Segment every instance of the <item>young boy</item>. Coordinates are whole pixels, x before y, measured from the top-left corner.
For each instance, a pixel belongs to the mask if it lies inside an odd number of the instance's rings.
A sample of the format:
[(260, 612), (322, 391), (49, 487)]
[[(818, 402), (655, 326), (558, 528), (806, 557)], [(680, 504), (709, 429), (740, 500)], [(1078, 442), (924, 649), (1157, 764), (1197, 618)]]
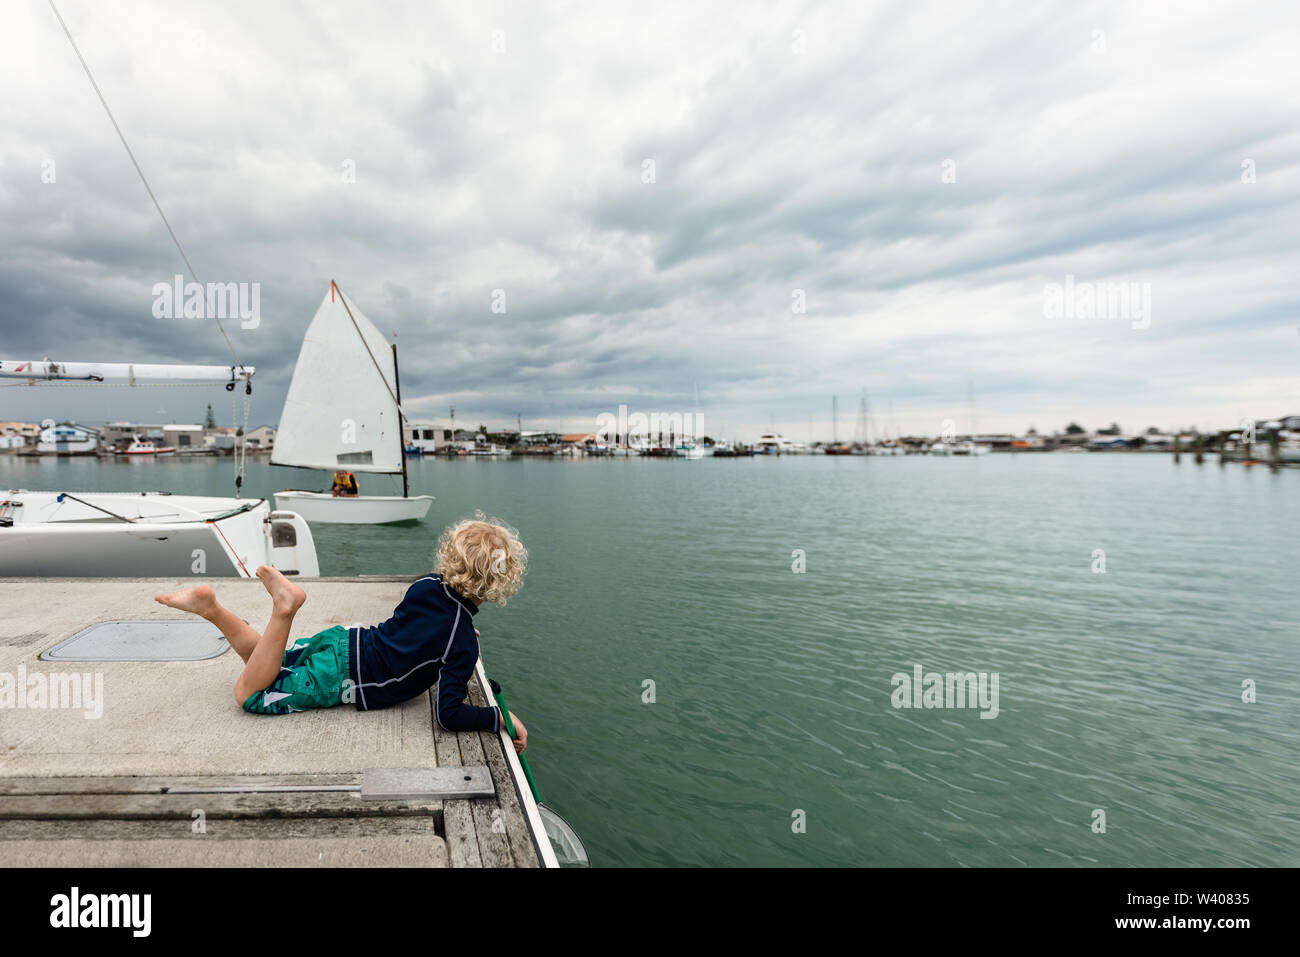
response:
[[(471, 621), (483, 601), (504, 605), (521, 588), (528, 553), (512, 529), (480, 516), (448, 527), (442, 534), (434, 573), (413, 583), (389, 620), (374, 626), (333, 627), (286, 647), (294, 617), (307, 598), (305, 592), (275, 569), (261, 565), (256, 572), (272, 598), (273, 610), (265, 631), (261, 634), (219, 603), (211, 586), (203, 585), (156, 596), (159, 603), (204, 617), (220, 630), (245, 663), (234, 689), (235, 700), (247, 711), (275, 715), (351, 702), (359, 711), (384, 708), (409, 700), (435, 686), (436, 720), (447, 731), (502, 730), (500, 708), (471, 706), (464, 699), (479, 656), (478, 633)], [(528, 736), (524, 726), (511, 712), (517, 752), (523, 753)]]

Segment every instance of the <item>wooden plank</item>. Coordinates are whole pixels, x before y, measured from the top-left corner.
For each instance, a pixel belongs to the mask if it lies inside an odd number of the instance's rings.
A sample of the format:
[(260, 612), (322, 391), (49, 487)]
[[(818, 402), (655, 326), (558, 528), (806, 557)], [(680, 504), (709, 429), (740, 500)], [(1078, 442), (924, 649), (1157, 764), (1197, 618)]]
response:
[(506, 824), (499, 805), (495, 801), (491, 802), (477, 800), (471, 802), (476, 835), (479, 843), (480, 853), (485, 867), (500, 868), (511, 868), (516, 866), (506, 832)]
[(292, 792), (286, 793), (147, 794), (12, 795), (0, 797), (0, 820), (13, 819), (190, 818), (194, 810), (202, 810), (207, 817), (339, 817), (431, 815), (442, 810), (441, 801), (361, 802), (356, 793), (322, 792)]
[[(513, 791), (502, 782), (497, 782), (498, 799), (508, 804), (513, 800), (517, 801), (527, 824), (527, 833), (533, 848), (533, 855), (538, 861), (538, 866), (555, 869), (559, 865), (546, 833), (537, 804), (527, 781), (519, 758), (504, 729), (494, 735), (484, 735), (485, 742), (494, 736), (499, 744), (496, 749), (488, 745), (483, 750), (503, 755), (513, 786)], [(488, 682), (481, 657), (476, 664), (476, 685), (481, 688), (487, 686)], [(521, 858), (518, 866), (526, 866), (526, 858)]]
[[(475, 801), (472, 807), (475, 829), (481, 856), (485, 867), (516, 867), (508, 834), (508, 824), (501, 805), (501, 798), (509, 791), (503, 791), (494, 774), (494, 783), (497, 787), (497, 799), (491, 802)], [(464, 764), (487, 763), (485, 741), (498, 737), (490, 733), (464, 732), (457, 735)], [(471, 703), (480, 707), (495, 705), (495, 700), (489, 698), (486, 687), (479, 680), (481, 660), (468, 686), (468, 697)]]
[(344, 785), (361, 786), (361, 773), (323, 773), (319, 774), (194, 776), (130, 776), (0, 777), (0, 795), (148, 793), (165, 793), (172, 788), (191, 788), (209, 786), (237, 786), (252, 790), (265, 787), (310, 786), (334, 787)]
[[(444, 802), (443, 819), (443, 834), (447, 844), (450, 866), (454, 868), (461, 867), (479, 868), (483, 866), (474, 827), (472, 811), (468, 800), (448, 800)], [(429, 699), (438, 765), (442, 767), (459, 767), (463, 765), (458, 734), (444, 730), (438, 726), (436, 719), (436, 705), (432, 688), (429, 690)]]
[(312, 839), (384, 836), (437, 836), (440, 830), (434, 816), (411, 817), (207, 819), (201, 832), (195, 832), (192, 819), (113, 820), (109, 819), (0, 820), (0, 842), (8, 840), (72, 840), (85, 841), (108, 840), (139, 840), (143, 841), (192, 837), (197, 840)]
[(415, 702), (411, 702), (399, 709), (402, 739), (415, 741), (425, 735), (434, 735), (432, 759), (434, 766), (442, 764), (436, 749), (437, 742), (436, 738), (437, 724), (433, 708), (434, 702), (431, 694), (426, 694)]
[(480, 868), (484, 866), (478, 843), (471, 804), (469, 800), (451, 800), (444, 802), (443, 819), (443, 832), (448, 848), (450, 866), (454, 868), (463, 867)]
[(236, 868), (297, 867), (390, 867), (445, 868), (449, 863), (444, 839), (434, 834), (414, 835), (377, 834), (361, 837), (290, 839), (256, 839), (216, 841), (188, 837), (152, 840), (106, 840), (0, 841), (0, 866), (53, 867), (82, 869), (100, 867), (221, 867)]
[[(476, 800), (471, 803), (475, 832), (482, 861), (484, 867), (513, 867), (514, 863), (506, 833), (506, 825), (497, 799), (491, 800)], [(478, 732), (460, 732), (457, 736), (460, 740), (461, 755), (467, 764), (485, 764), (486, 762)]]
[(492, 776), (485, 765), (459, 767), (431, 768), (392, 768), (368, 769), (363, 772), (361, 795), (362, 801), (396, 801), (486, 798), (496, 798)]
[(510, 774), (500, 737), (493, 732), (482, 732), (480, 736), (481, 744), (496, 789), (497, 801), (515, 867), (540, 867), (540, 861), (533, 842), (523, 810), (515, 793), (514, 784)]

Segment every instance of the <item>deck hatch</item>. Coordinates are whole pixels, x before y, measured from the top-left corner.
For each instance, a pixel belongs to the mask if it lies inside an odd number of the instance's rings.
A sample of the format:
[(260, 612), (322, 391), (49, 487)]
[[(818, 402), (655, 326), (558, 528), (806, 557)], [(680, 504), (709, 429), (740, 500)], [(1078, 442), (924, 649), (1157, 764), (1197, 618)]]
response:
[(85, 628), (41, 654), (39, 659), (50, 661), (197, 661), (218, 657), (229, 649), (229, 643), (213, 625), (203, 620), (173, 619), (117, 620), (97, 623)]

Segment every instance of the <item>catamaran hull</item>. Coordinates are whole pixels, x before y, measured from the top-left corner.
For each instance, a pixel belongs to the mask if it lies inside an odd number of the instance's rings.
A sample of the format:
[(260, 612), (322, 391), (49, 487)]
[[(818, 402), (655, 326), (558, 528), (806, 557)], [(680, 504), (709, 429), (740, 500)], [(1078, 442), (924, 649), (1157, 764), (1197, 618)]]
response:
[(197, 561), (201, 576), (245, 577), (238, 565), (210, 527), (203, 525), (160, 525), (138, 530), (110, 524), (74, 528), (46, 525), (5, 529), (0, 546), (0, 577), (149, 577), (166, 578), (190, 576)]
[(275, 493), (277, 508), (294, 511), (311, 523), (334, 524), (387, 524), (423, 520), (433, 501), (433, 496), (424, 495), (407, 497), (385, 496), (334, 496), (328, 493), (294, 490)]
[(4, 493), (3, 519), (13, 524), (0, 524), (0, 577), (164, 577), (252, 577), (259, 565), (270, 565), (289, 575), (314, 577), (320, 574), (312, 533), (305, 520), (290, 512), (272, 511), (265, 501), (120, 493), (76, 493), (75, 498), (60, 493), (11, 490)]

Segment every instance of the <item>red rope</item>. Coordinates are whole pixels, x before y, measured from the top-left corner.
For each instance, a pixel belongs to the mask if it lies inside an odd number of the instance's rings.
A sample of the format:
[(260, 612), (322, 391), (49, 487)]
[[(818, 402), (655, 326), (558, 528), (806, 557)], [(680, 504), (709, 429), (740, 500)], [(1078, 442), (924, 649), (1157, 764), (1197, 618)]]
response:
[(211, 524), (225, 542), (231, 553), (235, 558), (246, 578), (250, 578), (255, 577), (250, 574), (238, 554), (224, 534), (215, 520), (209, 520), (208, 524)]

